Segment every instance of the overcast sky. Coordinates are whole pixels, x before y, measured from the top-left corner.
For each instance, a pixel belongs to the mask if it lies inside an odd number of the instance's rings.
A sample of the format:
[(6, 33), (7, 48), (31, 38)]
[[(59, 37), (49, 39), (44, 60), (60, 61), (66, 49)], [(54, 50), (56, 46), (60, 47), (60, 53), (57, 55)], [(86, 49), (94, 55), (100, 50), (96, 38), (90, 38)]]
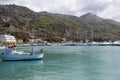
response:
[(105, 18), (112, 19), (119, 21), (120, 21), (120, 0), (0, 0), (0, 4), (14, 4), (18, 5), (25, 6), (37, 12), (44, 11), (50, 12), (53, 13), (58, 13), (71, 15), (80, 16), (86, 13), (91, 12), (96, 14), (101, 17)]

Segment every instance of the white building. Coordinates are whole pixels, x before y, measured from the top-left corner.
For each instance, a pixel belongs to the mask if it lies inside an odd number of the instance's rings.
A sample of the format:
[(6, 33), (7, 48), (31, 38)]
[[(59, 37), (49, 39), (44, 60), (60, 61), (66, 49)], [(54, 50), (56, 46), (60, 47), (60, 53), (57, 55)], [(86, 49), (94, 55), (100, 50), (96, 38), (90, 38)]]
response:
[(16, 41), (19, 43), (23, 43), (23, 39), (20, 39)]
[(8, 35), (2, 35), (4, 34), (0, 35), (0, 42), (5, 43), (16, 43), (16, 40), (14, 36)]

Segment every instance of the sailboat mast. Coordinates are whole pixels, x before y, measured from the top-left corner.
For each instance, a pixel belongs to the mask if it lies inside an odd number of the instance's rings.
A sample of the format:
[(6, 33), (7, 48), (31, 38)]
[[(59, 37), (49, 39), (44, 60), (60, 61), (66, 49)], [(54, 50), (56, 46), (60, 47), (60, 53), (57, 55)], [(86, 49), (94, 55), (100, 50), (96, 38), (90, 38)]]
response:
[(93, 42), (93, 36), (94, 38), (93, 31), (93, 26), (91, 26), (91, 42)]
[(76, 41), (78, 44), (78, 35), (79, 31), (77, 31), (77, 36)]

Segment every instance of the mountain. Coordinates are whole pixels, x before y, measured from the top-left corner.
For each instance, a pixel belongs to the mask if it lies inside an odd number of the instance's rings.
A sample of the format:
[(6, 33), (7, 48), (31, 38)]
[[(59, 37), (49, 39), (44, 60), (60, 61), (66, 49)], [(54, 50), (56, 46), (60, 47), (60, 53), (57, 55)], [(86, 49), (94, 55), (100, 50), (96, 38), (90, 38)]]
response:
[(101, 24), (105, 25), (106, 24), (110, 26), (115, 25), (112, 27), (119, 27), (120, 25), (120, 23), (110, 19), (106, 19), (99, 17), (96, 15), (92, 13), (88, 13), (86, 14), (81, 16), (80, 18), (83, 20), (88, 22), (89, 23), (97, 24), (101, 25)]
[[(35, 38), (40, 38), (47, 41), (52, 42), (58, 42), (62, 41), (63, 38), (66, 38), (66, 40), (71, 40), (76, 41), (84, 40), (86, 39), (91, 40), (91, 34), (92, 32), (94, 36), (93, 37), (94, 41), (118, 40), (120, 39), (119, 34), (120, 36), (120, 23), (113, 20), (105, 19), (97, 16), (97, 15), (90, 13), (88, 13), (79, 17), (74, 16), (70, 15), (57, 14), (49, 13), (45, 11), (41, 12), (35, 12), (25, 7), (16, 5), (12, 4), (14, 5), (0, 5), (0, 32), (1, 34), (5, 33), (15, 35), (17, 39), (24, 39), (24, 41), (26, 41), (30, 38), (33, 38), (32, 34), (29, 33), (33, 33), (35, 34)], [(77, 34), (78, 36), (78, 37), (76, 36)]]
[(111, 40), (118, 40), (119, 39), (119, 35), (120, 31), (119, 32), (120, 27), (120, 23), (116, 21), (109, 19), (105, 19), (97, 16), (97, 15), (90, 13), (88, 13), (80, 17), (81, 20), (86, 22), (88, 24), (92, 26), (90, 27), (93, 27), (94, 34), (97, 36), (94, 38), (99, 38), (100, 36), (102, 40), (103, 39), (106, 40), (104, 39)]
[(94, 22), (92, 21), (101, 22), (103, 19), (92, 13), (89, 13), (82, 15), (80, 18), (89, 22)]

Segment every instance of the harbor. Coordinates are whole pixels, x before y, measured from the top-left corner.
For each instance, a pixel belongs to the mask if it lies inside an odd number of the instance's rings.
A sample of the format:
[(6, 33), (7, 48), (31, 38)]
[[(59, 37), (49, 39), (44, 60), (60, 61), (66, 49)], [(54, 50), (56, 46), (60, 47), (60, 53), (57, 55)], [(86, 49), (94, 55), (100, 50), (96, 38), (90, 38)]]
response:
[(66, 0), (60, 1), (62, 0), (0, 0), (0, 80), (120, 80), (120, 22), (120, 12), (119, 8), (120, 1), (116, 0), (92, 0), (94, 1), (86, 0)]
[[(30, 61), (23, 61), (5, 62), (0, 62), (0, 79), (3, 80), (7, 80), (9, 77), (9, 80), (23, 79), (36, 80), (42, 79), (43, 80), (61, 80), (63, 79), (68, 80), (66, 79), (73, 80), (80, 80), (78, 79), (87, 80), (100, 80), (98, 79), (104, 80), (109, 79), (113, 80), (117, 80), (120, 79), (120, 77), (116, 75), (118, 75), (120, 74), (120, 70), (119, 66), (120, 66), (119, 62), (120, 60), (119, 56), (120, 56), (119, 52), (120, 48), (119, 46), (34, 46), (34, 48), (35, 52), (39, 52), (39, 48), (44, 48), (44, 51), (45, 55), (43, 59), (44, 60)], [(18, 50), (22, 51), (26, 51), (30, 52), (31, 50), (30, 46), (26, 47), (17, 47)]]

